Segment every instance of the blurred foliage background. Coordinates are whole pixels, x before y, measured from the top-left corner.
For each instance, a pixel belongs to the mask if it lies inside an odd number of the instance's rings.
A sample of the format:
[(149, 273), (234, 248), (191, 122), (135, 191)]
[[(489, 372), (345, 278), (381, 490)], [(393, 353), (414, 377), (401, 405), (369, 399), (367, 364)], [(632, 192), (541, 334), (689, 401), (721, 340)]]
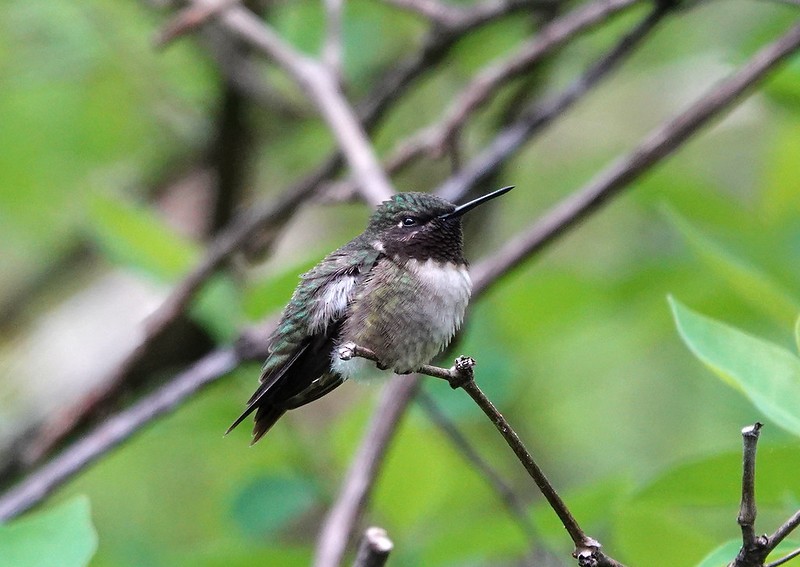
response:
[[(474, 308), (458, 350), (478, 359), (477, 380), (513, 424), (576, 514), (614, 557), (633, 565), (691, 565), (740, 532), (735, 522), (740, 488), (740, 427), (765, 420), (758, 470), (759, 532), (770, 531), (798, 507), (800, 452), (796, 438), (698, 362), (679, 338), (667, 300), (669, 293), (691, 308), (796, 352), (793, 330), (800, 300), (800, 59), (796, 56), (756, 94), (601, 211), (493, 287)], [(235, 212), (272, 198), (322, 160), (334, 146), (329, 132), (280, 72), (260, 67), (281, 104), (268, 107), (237, 98), (245, 179), (222, 213), (214, 191), (219, 125), (232, 96), (207, 49), (214, 37), (189, 38), (156, 52), (151, 41), (168, 13), (141, 2), (96, 0), (84, 2), (7, 0), (0, 14), (0, 380), (0, 451), (13, 451), (15, 439), (93, 388), (138, 342), (142, 322), (200, 256), (207, 239)], [(98, 543), (92, 566), (308, 565), (319, 525), (359, 441), (380, 387), (347, 383), (324, 400), (290, 414), (260, 443), (249, 450), (246, 428), (221, 436), (255, 386), (258, 365), (241, 368), (123, 445), (62, 489), (43, 506), (44, 510), (86, 494)], [(707, 2), (670, 16), (622, 69), (515, 157), (497, 180), (518, 186), (488, 214), (471, 220), (469, 258), (478, 261), (662, 122), (673, 115), (798, 19), (798, 7), (759, 0)], [(407, 416), (380, 478), (367, 521), (386, 527), (396, 546), (390, 564), (407, 566), (514, 565), (532, 545), (493, 492), (419, 409)], [(232, 340), (240, 329), (278, 313), (303, 270), (362, 229), (370, 210), (361, 204), (318, 201), (301, 209), (264, 262), (237, 261), (226, 276), (214, 279), (191, 310), (184, 358)], [(533, 33), (532, 18), (519, 14), (472, 33), (402, 99), (373, 137), (383, 153), (399, 138), (434, 120), (474, 72)], [(345, 77), (353, 98), (421, 38), (427, 26), (420, 18), (379, 2), (351, 0), (345, 10)], [(569, 541), (512, 455), (466, 396), (432, 380), (424, 386), (527, 504), (539, 538), (558, 557), (569, 558)], [(564, 86), (650, 8), (642, 4), (562, 48), (535, 70), (535, 86), (544, 96)], [(318, 52), (324, 19), (319, 1), (271, 1), (262, 12), (281, 34), (304, 52)], [(423, 162), (395, 179), (397, 190), (430, 190), (450, 172), (446, 160)], [(466, 132), (467, 152), (480, 147), (494, 130), (500, 103), (494, 102)], [(82, 499), (68, 509), (89, 515)]]

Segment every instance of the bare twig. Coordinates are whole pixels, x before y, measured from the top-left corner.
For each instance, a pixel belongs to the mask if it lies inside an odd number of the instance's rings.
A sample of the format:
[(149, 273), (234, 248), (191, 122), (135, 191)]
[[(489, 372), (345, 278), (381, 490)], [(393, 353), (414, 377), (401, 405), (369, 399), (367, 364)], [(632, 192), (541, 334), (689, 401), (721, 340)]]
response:
[(755, 470), (757, 445), (762, 424), (758, 422), (742, 430), (743, 443), (743, 463), (742, 494), (738, 522), (742, 530), (743, 546), (751, 547), (756, 543), (755, 529), (754, 529), (757, 511), (755, 496)]
[(393, 548), (393, 544), (385, 530), (378, 527), (371, 527), (366, 529), (359, 545), (353, 567), (384, 567)]
[(144, 397), (131, 407), (107, 419), (91, 432), (75, 443), (38, 470), (26, 476), (22, 482), (0, 496), (0, 523), (16, 516), (30, 508), (79, 471), (142, 428), (144, 424), (174, 409), (186, 398), (238, 366), (241, 361), (237, 352), (231, 348), (215, 351), (188, 368), (158, 390)]
[(367, 433), (351, 463), (344, 483), (335, 502), (324, 520), (318, 541), (313, 566), (318, 567), (334, 567), (340, 564), (353, 530), (369, 497), (377, 474), (383, 462), (383, 458), (393, 437), (406, 408), (419, 386), (419, 377), (395, 377), (382, 391), (380, 400), (366, 429)]
[[(454, 365), (449, 369), (428, 365), (424, 365), (417, 370), (418, 373), (446, 380), (454, 389), (462, 388), (489, 418), (501, 434), (506, 442), (539, 488), (545, 498), (558, 516), (575, 545), (574, 556), (583, 564), (614, 567), (621, 565), (600, 551), (601, 545), (597, 540), (586, 535), (568, 508), (525, 447), (518, 435), (507, 421), (475, 383), (473, 369), (476, 362), (471, 358), (462, 356), (456, 359)], [(381, 362), (374, 352), (353, 343), (346, 343), (339, 348), (339, 355), (344, 361), (358, 356), (379, 363)]]
[(785, 556), (779, 559), (769, 563), (764, 566), (766, 567), (777, 567), (784, 564), (797, 557), (800, 556), (800, 548), (794, 550)]
[(344, 0), (324, 0), (326, 15), (326, 30), (325, 39), (322, 49), (321, 60), (331, 74), (336, 77), (337, 83), (341, 83), (342, 47), (342, 16)]
[(280, 66), (312, 101), (328, 124), (350, 166), (363, 198), (372, 204), (377, 204), (391, 196), (394, 192), (390, 182), (382, 168), (355, 112), (345, 98), (339, 87), (337, 80), (324, 65), (297, 52), (251, 12), (239, 6), (233, 6), (224, 11), (218, 18), (223, 27), (237, 38), (246, 42), (258, 52), (268, 57)]
[(800, 511), (797, 511), (769, 537), (769, 542), (768, 546), (770, 550), (775, 549), (789, 534), (800, 526)]
[(730, 563), (728, 567), (762, 567), (765, 559), (769, 552), (767, 536), (757, 537), (755, 533), (756, 510), (755, 491), (755, 470), (757, 445), (762, 424), (758, 422), (742, 429), (743, 447), (743, 460), (742, 491), (740, 509), (737, 520), (742, 532), (742, 545), (736, 558)]
[(577, 35), (607, 20), (616, 14), (633, 5), (640, 0), (599, 0), (581, 6), (569, 13), (552, 21), (535, 35), (533, 39), (524, 44), (512, 55), (493, 62), (477, 74), (463, 90), (457, 95), (445, 112), (442, 120), (411, 137), (400, 145), (388, 161), (387, 170), (398, 169), (422, 153), (433, 150), (439, 156), (451, 142), (470, 115), (474, 112), (504, 85), (514, 78), (530, 70), (549, 53)]
[(472, 271), (477, 295), (484, 289), (485, 285), (510, 270), (608, 201), (614, 195), (671, 154), (704, 126), (731, 108), (735, 102), (767, 76), (769, 72), (800, 48), (800, 23), (777, 40), (762, 49), (734, 74), (714, 87), (704, 96), (675, 118), (661, 125), (649, 135), (628, 155), (620, 159), (598, 175), (585, 187), (569, 196), (549, 211), (525, 232), (512, 239), (490, 258), (475, 266)]

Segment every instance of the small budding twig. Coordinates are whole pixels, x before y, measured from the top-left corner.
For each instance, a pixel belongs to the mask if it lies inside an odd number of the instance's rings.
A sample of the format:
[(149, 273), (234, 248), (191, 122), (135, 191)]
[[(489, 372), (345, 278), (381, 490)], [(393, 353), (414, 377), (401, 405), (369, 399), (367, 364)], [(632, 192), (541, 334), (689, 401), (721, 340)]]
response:
[(393, 543), (385, 530), (379, 527), (370, 527), (366, 529), (360, 542), (353, 567), (384, 567), (393, 548)]
[[(448, 369), (425, 364), (414, 372), (446, 380), (453, 389), (461, 388), (469, 395), (493, 423), (539, 488), (543, 495), (559, 518), (570, 536), (575, 546), (573, 554), (581, 567), (622, 567), (622, 564), (607, 556), (601, 550), (601, 544), (596, 540), (586, 535), (541, 469), (536, 463), (514, 430), (474, 381), (474, 372), (475, 360), (466, 356), (456, 358), (453, 366)], [(343, 360), (349, 360), (355, 357), (364, 358), (375, 362), (380, 366), (380, 361), (376, 354), (368, 349), (352, 343), (345, 343), (338, 348), (338, 355)]]
[(762, 566), (770, 550), (767, 535), (755, 536), (755, 524), (757, 513), (755, 497), (755, 469), (757, 445), (762, 424), (757, 422), (742, 429), (743, 449), (742, 493), (739, 513), (737, 519), (742, 531), (742, 546), (736, 558), (730, 563), (728, 567), (751, 567)]

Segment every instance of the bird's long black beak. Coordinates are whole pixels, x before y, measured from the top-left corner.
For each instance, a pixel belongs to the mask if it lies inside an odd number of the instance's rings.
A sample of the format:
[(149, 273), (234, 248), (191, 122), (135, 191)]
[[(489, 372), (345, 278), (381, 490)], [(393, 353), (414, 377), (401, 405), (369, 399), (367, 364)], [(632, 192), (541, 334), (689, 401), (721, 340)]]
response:
[(490, 200), (509, 192), (515, 186), (507, 186), (473, 200), (469, 202), (456, 207), (453, 211), (443, 214), (438, 217), (440, 220), (444, 220), (459, 217), (476, 207)]

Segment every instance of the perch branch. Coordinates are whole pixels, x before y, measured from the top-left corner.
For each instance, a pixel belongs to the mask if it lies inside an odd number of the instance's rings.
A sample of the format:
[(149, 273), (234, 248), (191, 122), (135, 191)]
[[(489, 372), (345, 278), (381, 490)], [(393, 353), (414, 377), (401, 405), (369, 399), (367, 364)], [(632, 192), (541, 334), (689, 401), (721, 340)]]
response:
[[(526, 448), (518, 435), (505, 418), (485, 395), (474, 380), (474, 359), (462, 356), (456, 359), (454, 365), (448, 369), (425, 364), (416, 371), (421, 374), (446, 380), (453, 389), (461, 388), (468, 394), (495, 426), (540, 490), (561, 521), (575, 545), (574, 557), (583, 563), (593, 561), (596, 566), (617, 566), (621, 565), (600, 551), (601, 545), (593, 538), (587, 536)], [(339, 347), (338, 355), (341, 359), (348, 360), (357, 356), (380, 364), (379, 358), (370, 350), (352, 343), (347, 343)]]

